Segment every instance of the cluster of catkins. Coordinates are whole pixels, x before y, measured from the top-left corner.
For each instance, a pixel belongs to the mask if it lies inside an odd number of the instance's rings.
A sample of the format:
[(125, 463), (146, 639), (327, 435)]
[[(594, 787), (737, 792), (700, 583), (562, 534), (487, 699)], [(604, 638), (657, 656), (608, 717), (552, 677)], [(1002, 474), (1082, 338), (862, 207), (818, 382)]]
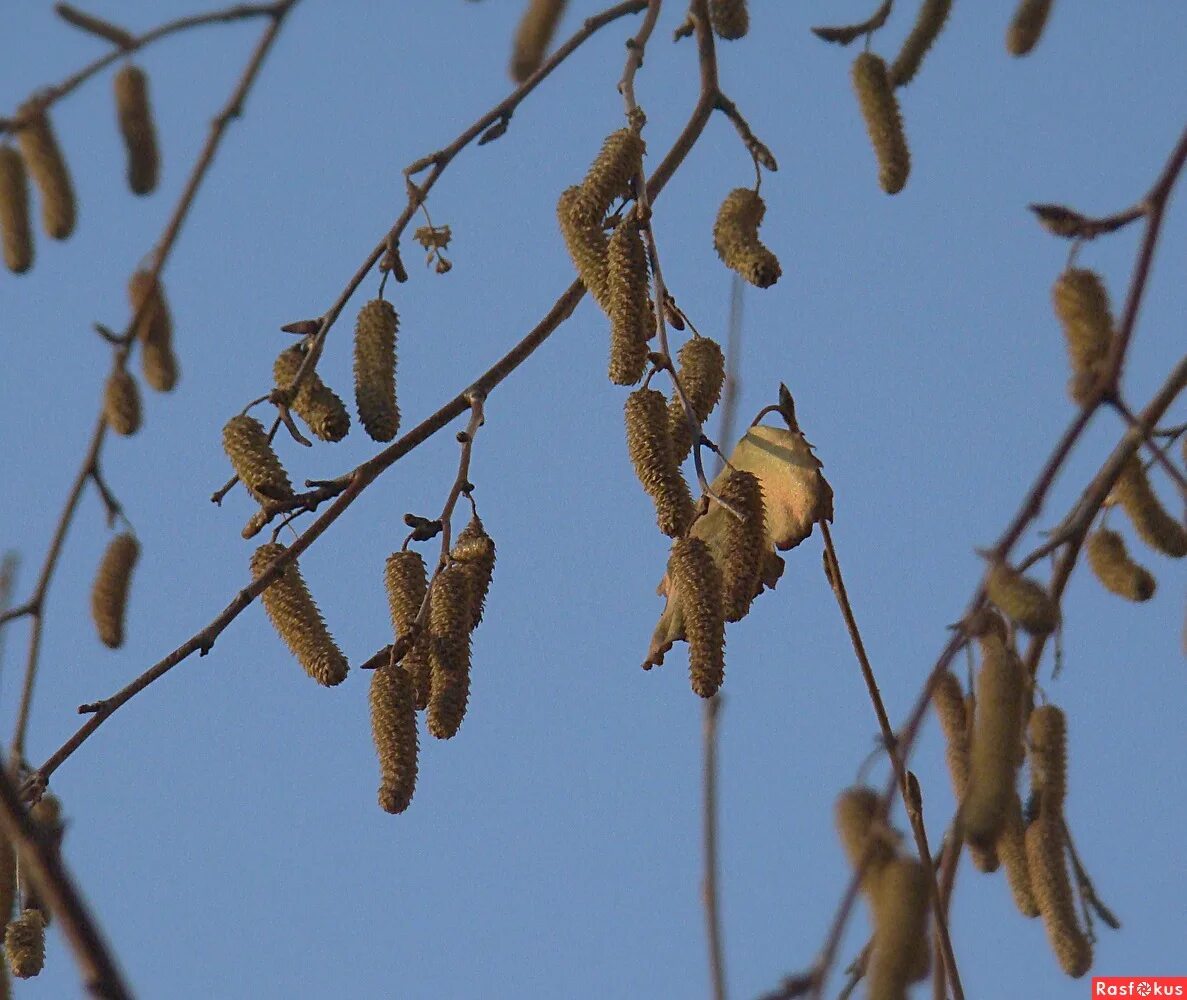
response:
[[(43, 970), (45, 959), (45, 932), (50, 920), (50, 912), (26, 878), (18, 879), (18, 864), (16, 851), (11, 843), (0, 834), (0, 918), (5, 926), (4, 939), (5, 962), (0, 963), (0, 996), (9, 997), (9, 973), (23, 980), (37, 976)], [(47, 793), (30, 809), (29, 819), (48, 848), (55, 853), (59, 850), (64, 831), (59, 799)]]
[[(33, 263), (34, 246), (30, 222), (28, 177), (32, 179), (40, 194), (42, 227), (51, 238), (63, 240), (73, 234), (76, 218), (76, 197), (65, 159), (57, 142), (44, 102), (34, 97), (17, 111), (17, 148), (0, 143), (0, 234), (6, 267), (15, 274), (27, 271)], [(128, 63), (113, 78), (118, 122), (127, 152), (127, 181), (134, 194), (145, 195), (156, 189), (160, 160), (148, 96), (147, 77), (141, 69)]]

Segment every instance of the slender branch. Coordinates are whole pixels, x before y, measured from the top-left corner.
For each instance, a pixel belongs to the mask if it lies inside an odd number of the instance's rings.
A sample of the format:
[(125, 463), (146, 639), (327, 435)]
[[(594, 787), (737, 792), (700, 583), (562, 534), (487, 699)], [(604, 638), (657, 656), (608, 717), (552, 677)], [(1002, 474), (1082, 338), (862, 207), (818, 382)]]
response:
[(717, 840), (718, 811), (717, 796), (717, 739), (718, 717), (723, 699), (719, 693), (706, 701), (703, 716), (703, 843), (704, 867), (702, 889), (705, 912), (713, 1000), (726, 1000), (727, 994), (717, 884), (718, 861)]
[(1120, 397), (1110, 400), (1110, 404), (1116, 409), (1130, 427), (1138, 430), (1146, 447), (1154, 457), (1155, 462), (1159, 464), (1175, 483), (1182, 495), (1187, 498), (1187, 480), (1170, 459), (1161, 445), (1155, 440), (1152, 428), (1141, 426), (1137, 418)]

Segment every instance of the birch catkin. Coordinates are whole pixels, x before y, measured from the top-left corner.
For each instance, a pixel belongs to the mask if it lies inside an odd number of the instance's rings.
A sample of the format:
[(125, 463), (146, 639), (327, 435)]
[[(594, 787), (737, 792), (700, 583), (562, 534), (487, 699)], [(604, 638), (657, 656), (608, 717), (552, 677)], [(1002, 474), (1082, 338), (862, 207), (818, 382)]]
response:
[(470, 630), (475, 629), (482, 620), (486, 600), (492, 580), (496, 556), (495, 544), (486, 531), (480, 518), (475, 514), (459, 535), (451, 551), (451, 557), (468, 578), (470, 602)]
[(678, 538), (672, 548), (667, 570), (682, 601), (685, 626), (689, 647), (690, 680), (693, 691), (703, 698), (712, 697), (719, 689), (724, 679), (724, 620), (722, 612), (722, 576), (707, 545), (700, 538)]
[(741, 521), (731, 514), (725, 519), (724, 540), (725, 555), (722, 567), (723, 585), (723, 612), (727, 623), (741, 620), (748, 612), (752, 601), (761, 588), (760, 579), (763, 554), (767, 546), (762, 488), (758, 478), (750, 472), (738, 470), (731, 473), (719, 491), (722, 500), (745, 516)]
[[(304, 421), (315, 436), (324, 441), (335, 442), (342, 440), (349, 432), (350, 418), (342, 399), (325, 384), (315, 370), (308, 370), (305, 375), (290, 404), (292, 410)], [(274, 377), (277, 388), (286, 389), (292, 384), (304, 360), (305, 354), (301, 346), (297, 345), (283, 351), (274, 361)]]
[(604, 141), (601, 149), (591, 165), (581, 186), (599, 222), (603, 219), (614, 200), (629, 194), (631, 190), (631, 183), (642, 169), (642, 160), (646, 147), (642, 137), (633, 128), (625, 127), (610, 134)]
[(628, 218), (618, 226), (608, 241), (606, 256), (606, 296), (611, 329), (609, 380), (617, 385), (634, 385), (642, 378), (647, 365), (648, 339), (653, 329), (650, 300), (648, 294), (648, 267), (647, 254), (637, 222)]
[(852, 70), (853, 84), (879, 166), (879, 179), (882, 189), (890, 195), (902, 190), (907, 180), (910, 167), (910, 158), (899, 109), (884, 61), (874, 53), (864, 52), (855, 59)]
[(1039, 41), (1054, 0), (1021, 0), (1007, 33), (1006, 46), (1009, 53), (1015, 56), (1027, 55)]
[(608, 272), (608, 243), (602, 228), (602, 217), (580, 186), (572, 186), (563, 191), (557, 203), (557, 217), (567, 249), (581, 280), (596, 302), (604, 309), (609, 309), (607, 282)]
[(117, 435), (128, 436), (135, 434), (141, 425), (141, 408), (139, 390), (135, 380), (124, 368), (120, 367), (111, 372), (105, 384), (103, 403), (104, 420)]
[[(425, 564), (419, 553), (410, 550), (396, 552), (389, 556), (385, 565), (385, 583), (393, 629), (397, 638), (407, 634), (416, 620), (427, 590), (427, 576)], [(421, 711), (427, 707), (431, 691), (431, 675), (429, 629), (423, 628), (401, 662), (412, 681), (415, 707)]]
[(1031, 714), (1027, 732), (1029, 743), (1028, 753), (1032, 779), (1032, 792), (1039, 796), (1041, 813), (1061, 817), (1066, 796), (1067, 770), (1067, 747), (1066, 718), (1062, 710), (1053, 705), (1044, 705), (1035, 708)]
[(757, 287), (766, 288), (776, 283), (782, 272), (778, 259), (759, 239), (758, 230), (765, 214), (765, 204), (757, 192), (748, 188), (737, 188), (730, 192), (720, 206), (714, 227), (714, 246), (721, 260), (744, 279)]
[(429, 732), (437, 739), (451, 739), (458, 731), (466, 713), (470, 683), (470, 628), (472, 616), (472, 601), (469, 576), (458, 565), (451, 565), (436, 576), (431, 589), (429, 619), (430, 630), (431, 688), (427, 722)]
[(896, 839), (878, 815), (879, 801), (877, 793), (867, 786), (854, 786), (841, 793), (834, 806), (834, 819), (843, 848), (851, 866), (856, 872), (870, 853), (862, 878), (862, 889), (868, 894), (875, 883), (877, 874), (894, 858), (896, 850)]
[(1012, 897), (1019, 912), (1025, 917), (1034, 918), (1039, 915), (1039, 908), (1033, 892), (1025, 845), (1025, 826), (1019, 796), (1015, 793), (1008, 802), (1006, 821), (996, 843), (996, 853), (1004, 869)]
[(645, 490), (655, 503), (659, 530), (672, 538), (682, 535), (693, 518), (693, 505), (689, 488), (681, 474), (673, 452), (669, 430), (667, 402), (663, 394), (650, 388), (641, 388), (630, 394), (625, 405), (625, 416), (628, 450), (637, 475)]
[(1034, 635), (1047, 635), (1055, 629), (1059, 620), (1059, 608), (1042, 585), (1024, 576), (1004, 562), (998, 562), (993, 565), (986, 579), (986, 591), (989, 598), (1005, 615), (1026, 631)]
[(522, 83), (542, 64), (566, 5), (566, 0), (529, 0), (514, 37), (510, 74), (515, 83)]
[(1094, 574), (1104, 587), (1111, 592), (1132, 601), (1139, 602), (1145, 601), (1152, 597), (1156, 589), (1156, 581), (1152, 574), (1133, 560), (1130, 556), (1121, 535), (1114, 531), (1101, 527), (1087, 538), (1085, 546), (1089, 564)]
[(414, 793), (417, 774), (418, 741), (415, 704), (411, 678), (400, 664), (388, 663), (373, 671), (369, 691), (369, 700), (373, 739), (380, 764), (381, 778), (377, 800), (384, 811), (394, 814), (402, 813), (409, 805)]
[(889, 79), (892, 87), (896, 88), (909, 84), (918, 71), (923, 59), (944, 27), (952, 6), (952, 0), (923, 0), (913, 28), (889, 70)]
[(123, 67), (114, 77), (114, 88), (119, 126), (127, 152), (127, 181), (133, 193), (140, 195), (151, 193), (157, 185), (160, 161), (155, 127), (149, 102), (147, 76), (139, 67), (130, 64)]
[(1187, 556), (1187, 528), (1168, 513), (1153, 490), (1146, 472), (1137, 454), (1133, 454), (1127, 461), (1112, 491), (1111, 497), (1125, 512), (1138, 535), (1151, 547), (1164, 554), (1176, 558)]
[(31, 267), (34, 255), (34, 247), (29, 219), (29, 196), (27, 179), (23, 159), (17, 150), (7, 145), (0, 145), (0, 230), (6, 267), (14, 273), (23, 273)]
[(223, 446), (239, 478), (256, 499), (262, 502), (269, 499), (280, 500), (292, 498), (293, 490), (287, 474), (273, 450), (263, 427), (256, 419), (242, 413), (230, 419), (223, 428)]
[(31, 908), (23, 911), (21, 915), (7, 925), (5, 936), (5, 951), (9, 968), (13, 975), (23, 980), (37, 976), (43, 970), (45, 957), (45, 934), (46, 922), (45, 917), (39, 909)]
[[(704, 423), (719, 401), (725, 378), (725, 360), (720, 346), (709, 337), (694, 336), (683, 345), (677, 355), (679, 364), (678, 379), (699, 422)], [(687, 457), (693, 445), (693, 432), (678, 394), (674, 393), (669, 405), (669, 426), (676, 461), (680, 463)]]
[(1062, 817), (1043, 812), (1028, 826), (1025, 836), (1026, 853), (1034, 892), (1052, 950), (1064, 972), (1075, 979), (1087, 973), (1092, 961), (1092, 945), (1080, 927), (1076, 915), (1065, 855), (1064, 827)]
[(139, 556), (139, 544), (131, 534), (123, 533), (114, 537), (107, 547), (101, 561), (92, 587), (91, 602), (92, 617), (100, 640), (110, 648), (118, 648), (123, 645), (126, 608), (132, 573)]
[(134, 332), (141, 345), (142, 370), (146, 381), (155, 391), (170, 392), (178, 382), (179, 370), (172, 343), (173, 337), (172, 319), (160, 280), (154, 281), (150, 272), (137, 270), (129, 281), (129, 300), (133, 313), (137, 318)]
[[(309, 676), (323, 686), (333, 686), (342, 682), (348, 673), (348, 663), (331, 636), (294, 559), (286, 564), (278, 577), (263, 590), (261, 600), (272, 625)], [(257, 548), (250, 561), (253, 578), (259, 578), (275, 560), (287, 550), (281, 543), (268, 543)]]
[(709, 7), (710, 23), (715, 33), (721, 38), (727, 40), (738, 40), (748, 33), (749, 20), (747, 0), (710, 0)]
[(921, 863), (914, 858), (898, 857), (886, 864), (872, 879), (869, 897), (873, 928), (872, 947), (867, 967), (867, 996), (872, 1000), (900, 1000), (906, 996), (907, 984), (926, 977), (930, 963), (930, 952), (927, 935), (928, 881)]
[[(76, 199), (70, 176), (47, 114), (42, 110), (37, 110), (16, 133), (27, 171), (38, 189), (41, 197), (41, 216), (43, 228), (50, 237), (61, 240), (70, 236), (74, 230), (76, 218)], [(31, 110), (31, 105), (25, 105), (17, 114)]]
[(373, 440), (384, 442), (394, 439), (399, 429), (400, 417), (396, 394), (396, 342), (398, 326), (398, 316), (393, 306), (385, 300), (376, 299), (363, 304), (356, 321), (354, 345), (354, 371), (356, 402), (360, 420), (366, 432)]
[(1072, 375), (1069, 385), (1069, 395), (1081, 406), (1090, 400), (1096, 381), (1103, 373), (1113, 339), (1113, 324), (1107, 293), (1099, 276), (1093, 271), (1077, 268), (1069, 268), (1061, 274), (1053, 286), (1052, 295), (1055, 311), (1063, 327)]

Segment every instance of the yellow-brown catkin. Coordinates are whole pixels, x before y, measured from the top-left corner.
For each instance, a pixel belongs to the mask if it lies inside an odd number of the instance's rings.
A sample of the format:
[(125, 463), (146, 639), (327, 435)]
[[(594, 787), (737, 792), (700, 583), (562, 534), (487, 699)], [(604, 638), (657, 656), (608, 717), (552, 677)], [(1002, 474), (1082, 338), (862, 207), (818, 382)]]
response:
[(608, 242), (602, 227), (602, 216), (580, 186), (572, 186), (563, 191), (557, 203), (557, 217), (566, 246), (580, 278), (596, 302), (604, 309), (609, 308), (608, 287)]
[(647, 365), (648, 343), (653, 327), (648, 289), (648, 265), (647, 254), (637, 222), (629, 218), (618, 226), (608, 241), (606, 256), (606, 292), (611, 331), (609, 370), (610, 381), (619, 385), (634, 385), (642, 378)]
[(663, 394), (650, 388), (641, 388), (629, 394), (624, 410), (629, 454), (637, 475), (645, 490), (655, 503), (658, 527), (666, 536), (677, 537), (683, 534), (693, 517), (693, 505), (689, 488), (682, 475), (674, 455), (669, 431), (667, 401)]
[(91, 602), (92, 617), (100, 640), (110, 648), (118, 648), (123, 645), (126, 608), (132, 573), (139, 556), (139, 544), (130, 533), (121, 533), (113, 538), (107, 547), (102, 558), (92, 587)]
[(1092, 571), (1103, 586), (1111, 592), (1132, 601), (1139, 602), (1145, 601), (1152, 597), (1156, 589), (1156, 581), (1152, 574), (1131, 558), (1120, 534), (1109, 529), (1101, 528), (1091, 534), (1086, 541), (1087, 558)]
[(483, 616), (486, 598), (491, 584), (496, 558), (495, 544), (486, 531), (476, 513), (459, 535), (451, 551), (451, 557), (462, 569), (469, 579), (471, 631), (479, 625)]
[(70, 176), (64, 158), (58, 145), (49, 119), (44, 111), (37, 111), (16, 134), (27, 171), (40, 193), (42, 226), (46, 233), (54, 239), (66, 239), (74, 230), (76, 218), (76, 199)]
[(45, 934), (46, 922), (45, 917), (39, 909), (25, 909), (20, 916), (7, 925), (5, 936), (5, 950), (8, 966), (13, 975), (19, 978), (26, 979), (37, 976), (43, 970), (45, 955)]
[(156, 391), (167, 392), (174, 388), (179, 378), (179, 366), (172, 346), (173, 323), (160, 279), (154, 282), (148, 271), (139, 271), (133, 274), (129, 284), (129, 301), (134, 315), (139, 317), (134, 331), (141, 345), (142, 370), (147, 383)]
[(756, 191), (748, 188), (737, 188), (729, 193), (719, 208), (714, 227), (714, 247), (723, 262), (748, 282), (760, 288), (771, 287), (782, 274), (778, 258), (758, 239), (758, 230), (765, 214), (765, 204)]
[(852, 70), (852, 80), (875, 154), (878, 160), (880, 185), (887, 194), (895, 194), (902, 190), (907, 180), (910, 167), (910, 158), (899, 107), (892, 88), (885, 63), (880, 57), (870, 52), (864, 52), (855, 59)]
[(431, 670), (431, 692), (426, 722), (430, 734), (439, 739), (448, 739), (456, 735), (464, 718), (468, 701), (470, 682), (470, 633), (472, 606), (469, 575), (455, 563), (439, 573), (432, 585), (429, 619)]
[(1022, 0), (1007, 31), (1006, 44), (1008, 52), (1015, 56), (1023, 56), (1030, 52), (1039, 41), (1051, 9), (1053, 0)]
[(156, 133), (149, 100), (147, 76), (139, 67), (130, 64), (125, 66), (114, 76), (114, 89), (119, 126), (127, 152), (127, 179), (131, 191), (139, 196), (153, 191), (157, 185), (160, 161)]
[(1044, 922), (1051, 948), (1064, 972), (1075, 979), (1087, 973), (1092, 961), (1092, 944), (1080, 928), (1074, 906), (1072, 891), (1065, 855), (1065, 837), (1062, 816), (1040, 813), (1039, 817), (1030, 823), (1025, 834), (1026, 851), (1033, 890)]
[(1052, 289), (1052, 298), (1056, 314), (1063, 328), (1072, 376), (1068, 386), (1071, 399), (1082, 405), (1089, 400), (1096, 381), (1103, 372), (1113, 338), (1113, 323), (1107, 293), (1099, 276), (1094, 271), (1078, 268), (1069, 268), (1060, 275)]
[(123, 367), (113, 370), (105, 384), (103, 403), (103, 413), (107, 424), (116, 433), (123, 436), (135, 435), (141, 424), (141, 407), (139, 390), (136, 381)]
[(360, 420), (366, 432), (373, 440), (384, 442), (394, 439), (399, 429), (400, 415), (396, 395), (396, 344), (398, 317), (394, 308), (387, 300), (375, 299), (363, 304), (356, 321), (354, 344), (354, 371), (356, 402)]
[(996, 842), (996, 854), (1000, 858), (1015, 905), (1021, 914), (1029, 918), (1038, 917), (1039, 909), (1032, 887), (1025, 845), (1025, 827), (1019, 795), (1015, 794), (1008, 804), (1006, 822)]
[(749, 18), (747, 0), (710, 0), (709, 7), (710, 23), (716, 35), (724, 40), (736, 40), (746, 36), (749, 25)]
[(719, 491), (721, 499), (743, 515), (745, 520), (740, 520), (731, 514), (725, 519), (724, 539), (723, 582), (723, 613), (727, 622), (737, 622), (746, 615), (754, 598), (760, 589), (760, 577), (764, 553), (767, 547), (763, 498), (761, 484), (757, 477), (749, 472), (738, 470), (731, 473)]
[(945, 24), (952, 6), (952, 0), (923, 0), (913, 28), (889, 70), (889, 79), (892, 87), (900, 87), (910, 83), (916, 74), (924, 57), (935, 41)]
[(722, 575), (708, 547), (700, 538), (687, 537), (677, 539), (672, 548), (668, 565), (668, 572), (682, 603), (686, 634), (689, 646), (689, 664), (691, 685), (694, 692), (705, 699), (711, 697), (719, 690), (724, 678), (724, 618), (722, 612)]
[(15, 273), (23, 273), (31, 267), (34, 255), (34, 247), (29, 218), (29, 196), (27, 179), (23, 159), (17, 150), (7, 145), (0, 145), (0, 231), (6, 268)]
[(1062, 816), (1066, 793), (1067, 771), (1067, 746), (1066, 717), (1061, 709), (1053, 705), (1043, 705), (1035, 708), (1031, 714), (1027, 729), (1032, 788), (1032, 792), (1039, 796), (1041, 810), (1045, 814)]
[(1166, 555), (1177, 558), (1187, 555), (1187, 529), (1166, 511), (1153, 489), (1139, 457), (1135, 454), (1128, 459), (1112, 491), (1112, 499), (1122, 507), (1137, 533), (1149, 546)]
[(1047, 635), (1055, 629), (1059, 620), (1059, 607), (1041, 584), (1024, 576), (1004, 562), (996, 562), (986, 578), (986, 590), (988, 598), (998, 607), (1001, 612), (1023, 629), (1034, 635)]
[[(333, 686), (343, 682), (348, 672), (347, 660), (335, 643), (325, 624), (320, 612), (303, 579), (296, 561), (292, 560), (285, 565), (279, 577), (264, 589), (261, 600), (272, 625), (309, 676), (323, 686)], [(281, 543), (268, 543), (257, 548), (250, 561), (253, 577), (258, 578), (276, 558), (287, 550)]]
[(394, 814), (402, 813), (409, 805), (413, 796), (417, 775), (418, 735), (412, 681), (405, 669), (398, 664), (388, 663), (373, 671), (369, 691), (369, 700), (373, 738), (380, 765), (381, 778), (378, 793), (379, 804), (384, 811)]
[(914, 858), (898, 857), (886, 864), (873, 878), (868, 893), (873, 927), (872, 946), (866, 970), (867, 996), (872, 1000), (903, 1000), (908, 984), (926, 977), (930, 964), (930, 950), (927, 934), (928, 880), (921, 863)]
[(961, 820), (966, 838), (972, 844), (993, 845), (1005, 824), (1010, 800), (1016, 793), (1016, 776), (1022, 736), (1022, 715), (1025, 673), (1017, 657), (995, 636), (988, 636), (982, 642), (982, 660), (977, 679), (976, 714), (970, 744), (968, 787), (961, 808)]
[[(394, 633), (397, 637), (407, 634), (418, 615), (427, 589), (427, 576), (425, 564), (419, 553), (410, 550), (396, 552), (389, 556), (385, 565), (385, 583)], [(431, 690), (431, 672), (429, 630), (425, 627), (400, 662), (412, 681), (415, 707), (420, 711), (428, 706)]]
[[(329, 442), (341, 441), (348, 434), (350, 423), (349, 414), (341, 398), (325, 384), (315, 370), (307, 371), (290, 405), (292, 410), (306, 423), (312, 433), (321, 440)], [(304, 360), (305, 353), (299, 344), (281, 352), (274, 362), (274, 377), (277, 388), (286, 388), (292, 384)]]
[(266, 432), (260, 422), (244, 413), (230, 419), (223, 428), (223, 446), (236, 473), (245, 486), (257, 500), (286, 499), (293, 495), (292, 485), (280, 461), (273, 451)]
[[(699, 422), (705, 422), (719, 401), (725, 378), (725, 360), (720, 346), (709, 337), (694, 336), (683, 345), (678, 353), (678, 379)], [(674, 392), (669, 405), (669, 428), (676, 460), (679, 464), (688, 456), (693, 444), (693, 433), (679, 395)]]
[(566, 5), (565, 0), (529, 0), (514, 37), (510, 74), (515, 83), (522, 83), (542, 64)]
[(631, 183), (642, 169), (642, 159), (646, 149), (644, 141), (638, 132), (628, 126), (611, 133), (604, 141), (602, 147), (587, 172), (581, 186), (600, 222), (614, 201), (629, 194), (631, 190)]
[(841, 793), (834, 806), (834, 819), (842, 845), (851, 866), (857, 871), (869, 850), (869, 859), (863, 873), (862, 888), (868, 892), (875, 883), (877, 874), (891, 862), (896, 852), (896, 838), (878, 817), (879, 797), (873, 789), (867, 786), (854, 786)]

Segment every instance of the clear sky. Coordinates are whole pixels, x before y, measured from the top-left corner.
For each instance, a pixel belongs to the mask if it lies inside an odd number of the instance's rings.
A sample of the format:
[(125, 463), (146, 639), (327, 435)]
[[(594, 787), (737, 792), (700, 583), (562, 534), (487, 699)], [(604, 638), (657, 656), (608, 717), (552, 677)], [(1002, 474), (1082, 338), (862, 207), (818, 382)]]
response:
[[(327, 692), (303, 675), (255, 606), (228, 628), (208, 658), (188, 660), (111, 719), (52, 779), (71, 821), (65, 851), (139, 994), (146, 997), (692, 998), (709, 991), (700, 898), (700, 702), (689, 689), (682, 648), (651, 674), (638, 670), (661, 603), (654, 593), (668, 550), (625, 456), (621, 390), (607, 383), (605, 320), (589, 301), (489, 401), (471, 472), (482, 514), (499, 547), (494, 585), (475, 645), (471, 709), (456, 740), (422, 740), (420, 785), (406, 815), (381, 813), (362, 673)], [(746, 289), (739, 420), (747, 421), (786, 381), (836, 494), (835, 541), (891, 718), (903, 718), (982, 570), (973, 548), (994, 541), (1071, 415), (1064, 348), (1049, 299), (1068, 247), (1033, 224), (1025, 205), (1058, 200), (1101, 215), (1128, 206), (1148, 189), (1187, 119), (1179, 4), (1058, 3), (1041, 46), (1023, 61), (1003, 50), (1010, 5), (957, 2), (949, 27), (902, 98), (914, 165), (904, 194), (884, 196), (848, 79), (853, 53), (817, 41), (808, 26), (866, 17), (868, 4), (753, 3), (751, 36), (720, 47), (721, 83), (780, 161), (763, 183), (766, 238), (785, 270), (772, 290)], [(246, 581), (251, 546), (239, 533), (253, 506), (240, 489), (219, 509), (207, 498), (229, 473), (218, 435), (225, 420), (267, 389), (283, 323), (322, 313), (404, 205), (400, 168), (448, 141), (511, 88), (505, 71), (518, 2), (306, 3), (298, 5), (221, 153), (165, 274), (184, 377), (172, 396), (147, 395), (145, 429), (106, 448), (103, 466), (143, 542), (124, 649), (101, 647), (87, 619), (89, 582), (108, 535), (96, 495), (85, 496), (50, 597), (29, 757), (39, 763), (79, 724), (74, 707), (110, 693), (208, 622)], [(263, 26), (254, 23), (195, 30), (145, 52), (165, 160), (160, 192), (144, 200), (127, 194), (107, 74), (53, 109), (81, 199), (78, 233), (64, 245), (41, 239), (32, 273), (0, 277), (0, 544), (22, 550), (21, 593), (28, 591), (87, 440), (109, 356), (90, 323), (126, 323), (125, 280), (156, 239), (203, 138)], [(729, 636), (721, 742), (721, 900), (730, 996), (749, 999), (813, 961), (849, 875), (832, 829), (831, 805), (873, 749), (877, 726), (821, 567), (818, 534), (789, 556), (785, 578)], [(1083, 858), (1125, 930), (1101, 933), (1094, 970), (1106, 975), (1185, 972), (1183, 569), (1133, 545), (1161, 584), (1149, 605), (1127, 606), (1078, 571), (1067, 593), (1064, 673), (1043, 687), (1069, 713), (1071, 770), (1067, 815)], [(388, 291), (400, 313), (400, 401), (408, 427), (462, 389), (542, 316), (574, 275), (553, 219), (557, 194), (580, 178), (604, 135), (622, 124), (618, 81), (631, 18), (604, 30), (519, 109), (505, 138), (461, 155), (431, 195), (432, 220), (453, 226), (452, 273), (438, 277), (406, 246), (411, 281)], [(389, 638), (381, 565), (404, 537), (403, 513), (439, 511), (457, 465), (452, 428), (394, 466), (302, 559), (303, 570), (347, 656), (359, 662)], [(710, 230), (720, 199), (754, 175), (731, 125), (718, 115), (657, 206), (656, 230), (668, 284), (701, 331), (724, 340), (730, 276), (714, 255)], [(962, 866), (952, 914), (954, 944), (970, 998), (1087, 996), (1057, 970), (1040, 923), (1016, 915), (1003, 879)], [(1182, 197), (1169, 214), (1124, 388), (1140, 407), (1182, 351), (1187, 233)], [(9, 4), (3, 15), (0, 114), (103, 51), (99, 43), (55, 21), (48, 4)], [(669, 42), (683, 8), (670, 4), (637, 83), (653, 166), (682, 125), (698, 88), (693, 44)], [(1055, 525), (1121, 431), (1101, 413), (1060, 479), (1039, 526)], [(356, 428), (343, 445), (281, 446), (294, 480), (336, 476), (376, 450)], [(914, 760), (936, 844), (953, 806), (936, 726), (930, 721)], [(1084, 250), (1120, 307), (1137, 247), (1137, 226)], [(330, 337), (321, 374), (348, 395), (352, 315), (378, 284), (370, 277)], [(75, 966), (54, 931), (47, 969), (18, 996), (76, 996)], [(12, 720), (27, 627), (8, 629), (0, 715)], [(135, 31), (193, 9), (191, 2), (106, 4)], [(913, 4), (900, 4), (873, 49), (891, 57), (909, 29)], [(840, 951), (846, 965), (866, 939), (862, 912)], [(562, 34), (600, 4), (572, 2)]]

